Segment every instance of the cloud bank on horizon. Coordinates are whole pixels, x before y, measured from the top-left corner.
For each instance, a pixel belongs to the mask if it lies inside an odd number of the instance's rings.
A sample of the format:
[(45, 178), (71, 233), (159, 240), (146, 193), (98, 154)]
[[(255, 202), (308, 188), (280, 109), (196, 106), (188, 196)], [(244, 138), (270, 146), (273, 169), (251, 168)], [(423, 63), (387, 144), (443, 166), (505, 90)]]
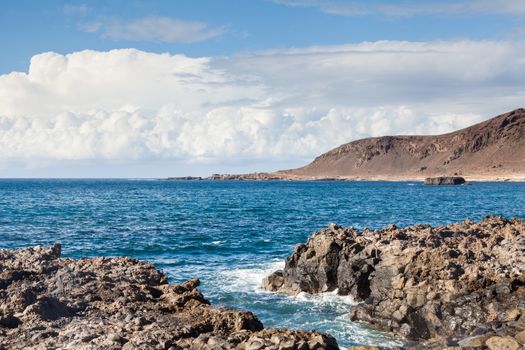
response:
[[(162, 175), (182, 175), (193, 174), (206, 175), (214, 171), (255, 171), (297, 166), (334, 147), (359, 138), (392, 134), (438, 134), (464, 127), (523, 105), (525, 94), (525, 42), (516, 36), (525, 11), (524, 2), (514, 0), (438, 2), (367, 2), (332, 0), (275, 0), (256, 3), (268, 18), (278, 17), (281, 11), (302, 10), (301, 15), (315, 22), (322, 15), (358, 23), (360, 17), (382, 23), (377, 18), (417, 17), (412, 26), (420, 25), (420, 16), (450, 16), (494, 13), (502, 18), (511, 32), (500, 38), (468, 39), (449, 38), (430, 40), (363, 40), (350, 44), (289, 45), (261, 44), (239, 32), (239, 27), (226, 21), (221, 25), (213, 16), (199, 20), (170, 16), (169, 10), (184, 9), (191, 12), (194, 8), (182, 2), (166, 7), (164, 13), (143, 11), (150, 3), (137, 5), (138, 16), (111, 16), (94, 7), (97, 3), (62, 3), (57, 0), (67, 25), (74, 24), (75, 30), (67, 32), (71, 37), (93, 42), (97, 50), (76, 49), (65, 55), (51, 51), (34, 54), (27, 68), (0, 75), (0, 176), (61, 175), (47, 169), (81, 166), (93, 170), (86, 176), (121, 176), (127, 172), (104, 171), (108, 164), (134, 164), (138, 176), (158, 176), (160, 169), (169, 169)], [(216, 47), (220, 41), (238, 44), (247, 38), (258, 45), (247, 51), (234, 46), (231, 53), (195, 54), (169, 45), (189, 45), (183, 47)], [(283, 26), (285, 16), (275, 22), (286, 41), (297, 42), (302, 39)], [(344, 23), (322, 17), (326, 24), (326, 35)], [(217, 5), (217, 18), (229, 13)], [(243, 3), (238, 11), (253, 11)], [(99, 47), (108, 40), (112, 42), (107, 49)], [(304, 25), (302, 19), (293, 26)]]
[(422, 43), (385, 41), (350, 45), (277, 50), (235, 56), (191, 58), (183, 55), (157, 54), (131, 49), (114, 50), (106, 52), (80, 51), (65, 56), (50, 52), (33, 56), (27, 73), (15, 72), (0, 76), (0, 159), (31, 162), (45, 160), (107, 160), (175, 159), (179, 161), (217, 163), (245, 159), (308, 159), (335, 146), (358, 138), (388, 134), (441, 133), (464, 127), (521, 103), (525, 94), (525, 46), (508, 43), (463, 41)]

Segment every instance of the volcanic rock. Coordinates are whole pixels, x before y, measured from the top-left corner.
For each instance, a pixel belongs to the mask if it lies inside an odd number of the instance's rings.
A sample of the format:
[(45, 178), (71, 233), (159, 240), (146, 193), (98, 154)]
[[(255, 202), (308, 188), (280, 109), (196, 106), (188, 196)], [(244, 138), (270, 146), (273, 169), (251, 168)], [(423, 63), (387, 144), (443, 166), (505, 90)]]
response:
[(466, 183), (465, 179), (462, 177), (458, 177), (452, 176), (454, 177), (440, 177), (426, 178), (424, 182), (425, 185), (460, 185)]
[(287, 259), (284, 270), (276, 271), (264, 280), (263, 285), (267, 290), (293, 294), (301, 292), (317, 293), (337, 290), (338, 295), (351, 295), (358, 303), (350, 309), (351, 320), (364, 322), (414, 341), (420, 345), (408, 345), (415, 348), (499, 348), (513, 348), (525, 339), (525, 236), (525, 220), (487, 217), (478, 223), (469, 220), (444, 226), (417, 225), (398, 229), (394, 224), (379, 230), (346, 228), (333, 224), (311, 236), (306, 244), (299, 244)]
[(165, 275), (148, 263), (125, 257), (113, 258), (73, 259), (60, 257), (61, 248), (58, 243), (51, 247), (38, 247), (13, 250), (0, 250), (0, 349), (171, 349), (199, 349), (203, 350), (230, 349), (338, 349), (335, 339), (328, 335), (312, 331), (277, 329), (264, 329), (262, 323), (250, 312), (211, 307), (209, 302), (198, 290), (199, 281), (195, 279), (181, 284), (169, 284)]

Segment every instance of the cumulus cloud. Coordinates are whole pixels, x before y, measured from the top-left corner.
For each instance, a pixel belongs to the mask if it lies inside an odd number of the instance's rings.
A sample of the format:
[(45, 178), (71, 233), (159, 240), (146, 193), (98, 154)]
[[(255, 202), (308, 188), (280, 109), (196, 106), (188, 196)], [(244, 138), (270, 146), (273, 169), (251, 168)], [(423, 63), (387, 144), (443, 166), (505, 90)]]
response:
[(80, 28), (90, 33), (101, 32), (103, 36), (111, 38), (115, 40), (140, 41), (156, 41), (168, 43), (192, 43), (218, 37), (223, 35), (225, 31), (225, 27), (210, 27), (206, 22), (181, 20), (168, 17), (156, 16), (148, 16), (138, 19), (127, 21), (117, 18), (111, 18), (83, 23)]
[(521, 16), (525, 15), (525, 2), (518, 0), (462, 0), (449, 2), (437, 1), (411, 1), (394, 4), (386, 1), (380, 2), (363, 2), (339, 0), (273, 0), (277, 3), (289, 6), (304, 7), (316, 7), (325, 13), (346, 16), (358, 16), (379, 14), (389, 16), (443, 15), (474, 14), (495, 13), (516, 16)]
[(31, 165), (41, 162), (107, 160), (130, 161), (176, 161), (184, 164), (197, 163), (218, 164), (237, 161), (280, 162), (297, 165), (335, 146), (358, 138), (388, 134), (426, 134), (448, 132), (522, 105), (525, 95), (525, 47), (517, 43), (461, 41), (435, 42), (398, 42), (385, 41), (348, 45), (267, 51), (228, 57), (207, 57), (193, 58), (182, 55), (148, 53), (134, 49), (114, 50), (106, 52), (82, 51), (66, 55), (49, 52), (33, 56), (27, 73), (15, 72), (0, 76), (0, 162), (21, 162)]

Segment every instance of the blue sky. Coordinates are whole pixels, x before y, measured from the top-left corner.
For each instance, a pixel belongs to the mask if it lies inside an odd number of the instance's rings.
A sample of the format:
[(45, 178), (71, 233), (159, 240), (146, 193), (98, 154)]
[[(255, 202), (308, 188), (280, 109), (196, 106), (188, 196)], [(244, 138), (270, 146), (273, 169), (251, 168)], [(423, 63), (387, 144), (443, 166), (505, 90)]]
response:
[[(0, 5), (0, 39), (3, 47), (0, 59), (0, 72), (26, 71), (29, 59), (34, 55), (46, 51), (53, 51), (64, 54), (85, 49), (103, 50), (132, 47), (152, 52), (182, 53), (193, 56), (231, 55), (239, 52), (279, 48), (355, 43), (363, 41), (392, 40), (426, 41), (440, 39), (475, 39), (498, 40), (518, 35), (516, 31), (523, 25), (524, 15), (511, 10), (495, 13), (491, 7), (460, 10), (448, 9), (458, 1), (367, 1), (363, 2), (343, 1), (310, 1), (226, 0), (118, 1), (97, 1), (81, 2), (50, 0), (46, 1), (24, 0), (3, 0)], [(124, 22), (134, 21), (148, 16), (172, 18), (187, 21), (203, 22), (212, 29), (219, 29), (220, 33), (207, 40), (198, 40), (192, 43), (166, 42), (158, 38), (130, 40), (125, 38), (113, 38), (104, 34), (104, 29), (90, 33), (86, 27), (90, 24), (105, 23), (118, 20)], [(346, 5), (364, 3), (371, 13), (349, 15), (323, 12), (322, 5), (332, 3)], [(398, 7), (401, 13), (377, 12), (372, 6), (384, 4)], [(411, 9), (421, 4), (435, 5), (437, 9), (412, 13)], [(406, 15), (401, 12), (406, 8)]]
[(2, 0), (0, 6), (0, 177), (154, 177), (277, 170), (303, 165), (321, 153), (346, 142), (365, 137), (398, 134), (432, 134), (448, 132), (525, 105), (525, 0), (394, 1), (286, 0), (57, 1)]

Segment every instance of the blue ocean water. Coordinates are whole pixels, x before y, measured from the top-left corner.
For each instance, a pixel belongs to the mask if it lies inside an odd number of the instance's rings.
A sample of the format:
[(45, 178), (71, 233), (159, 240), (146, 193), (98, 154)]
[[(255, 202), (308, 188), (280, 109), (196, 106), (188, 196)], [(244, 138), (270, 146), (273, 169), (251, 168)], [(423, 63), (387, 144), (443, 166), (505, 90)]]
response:
[(0, 249), (62, 242), (64, 255), (72, 257), (110, 256), (125, 255), (151, 261), (168, 274), (174, 283), (199, 276), (204, 294), (215, 304), (254, 311), (266, 326), (321, 330), (333, 334), (342, 346), (357, 344), (393, 345), (399, 340), (350, 321), (347, 314), (351, 299), (330, 294), (312, 296), (303, 294), (293, 297), (278, 295), (262, 291), (259, 286), (263, 277), (281, 265), (295, 244), (306, 240), (310, 234), (332, 222), (347, 226), (379, 228), (392, 223), (402, 226), (418, 223), (444, 224), (469, 218), (477, 220), (488, 214), (498, 214), (525, 218), (525, 183), (475, 183), (470, 186), (432, 187), (413, 182), (233, 182), (138, 180), (0, 180)]

